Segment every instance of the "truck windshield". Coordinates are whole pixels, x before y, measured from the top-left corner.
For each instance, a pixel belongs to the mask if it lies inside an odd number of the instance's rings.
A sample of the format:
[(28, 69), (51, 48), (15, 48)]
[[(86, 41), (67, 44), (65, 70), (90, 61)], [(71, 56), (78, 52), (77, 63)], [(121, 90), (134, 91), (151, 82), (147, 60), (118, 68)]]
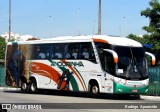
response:
[(138, 80), (142, 80), (148, 78), (147, 70), (147, 66), (145, 56), (145, 52), (143, 48), (144, 47), (130, 47), (126, 46), (128, 47), (122, 46), (113, 46), (113, 50), (118, 54), (119, 61), (118, 62), (118, 67), (117, 74), (115, 74), (119, 77), (127, 79)]

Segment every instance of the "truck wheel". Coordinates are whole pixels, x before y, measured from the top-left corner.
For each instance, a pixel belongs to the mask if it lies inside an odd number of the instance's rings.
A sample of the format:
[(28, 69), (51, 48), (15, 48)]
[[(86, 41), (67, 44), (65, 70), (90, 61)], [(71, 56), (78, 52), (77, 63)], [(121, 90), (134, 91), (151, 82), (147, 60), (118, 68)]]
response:
[(35, 79), (32, 79), (30, 82), (30, 93), (33, 94), (37, 93), (38, 91), (37, 92), (38, 88), (37, 90), (37, 84)]
[(99, 97), (99, 88), (97, 84), (91, 84), (91, 85), (90, 91), (91, 97)]

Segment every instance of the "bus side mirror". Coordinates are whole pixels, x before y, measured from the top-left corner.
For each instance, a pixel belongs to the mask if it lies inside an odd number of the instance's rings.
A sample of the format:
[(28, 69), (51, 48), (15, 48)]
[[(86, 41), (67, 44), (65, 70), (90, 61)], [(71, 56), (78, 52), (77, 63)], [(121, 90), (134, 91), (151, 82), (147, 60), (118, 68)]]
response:
[(156, 61), (156, 59), (154, 55), (148, 52), (146, 52), (144, 53), (152, 58), (152, 65), (155, 65)]
[(114, 63), (117, 64), (118, 62), (118, 55), (115, 51), (108, 49), (103, 49), (103, 50), (112, 54), (113, 55)]

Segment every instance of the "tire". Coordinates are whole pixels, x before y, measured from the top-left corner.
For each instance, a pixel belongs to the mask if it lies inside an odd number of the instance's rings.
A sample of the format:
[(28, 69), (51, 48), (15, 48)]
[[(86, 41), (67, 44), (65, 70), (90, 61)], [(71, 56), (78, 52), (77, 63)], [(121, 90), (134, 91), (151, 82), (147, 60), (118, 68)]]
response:
[(33, 78), (30, 82), (30, 86), (29, 87), (31, 95), (32, 94), (34, 94), (38, 92), (36, 80), (34, 79)]
[(21, 92), (24, 93), (28, 93), (29, 92), (28, 85), (26, 81), (21, 81)]
[(100, 93), (99, 95), (99, 89), (98, 84), (91, 84), (90, 90), (90, 94), (92, 98), (94, 98), (99, 97)]

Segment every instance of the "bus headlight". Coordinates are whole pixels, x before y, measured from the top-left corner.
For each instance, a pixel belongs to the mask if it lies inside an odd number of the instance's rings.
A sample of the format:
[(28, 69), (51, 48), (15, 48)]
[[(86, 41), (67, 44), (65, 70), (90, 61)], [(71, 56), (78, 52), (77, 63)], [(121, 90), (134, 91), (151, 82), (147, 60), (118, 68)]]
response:
[(122, 92), (122, 89), (119, 88), (118, 91), (121, 92)]
[(146, 88), (145, 93), (148, 93), (148, 89), (147, 90)]

